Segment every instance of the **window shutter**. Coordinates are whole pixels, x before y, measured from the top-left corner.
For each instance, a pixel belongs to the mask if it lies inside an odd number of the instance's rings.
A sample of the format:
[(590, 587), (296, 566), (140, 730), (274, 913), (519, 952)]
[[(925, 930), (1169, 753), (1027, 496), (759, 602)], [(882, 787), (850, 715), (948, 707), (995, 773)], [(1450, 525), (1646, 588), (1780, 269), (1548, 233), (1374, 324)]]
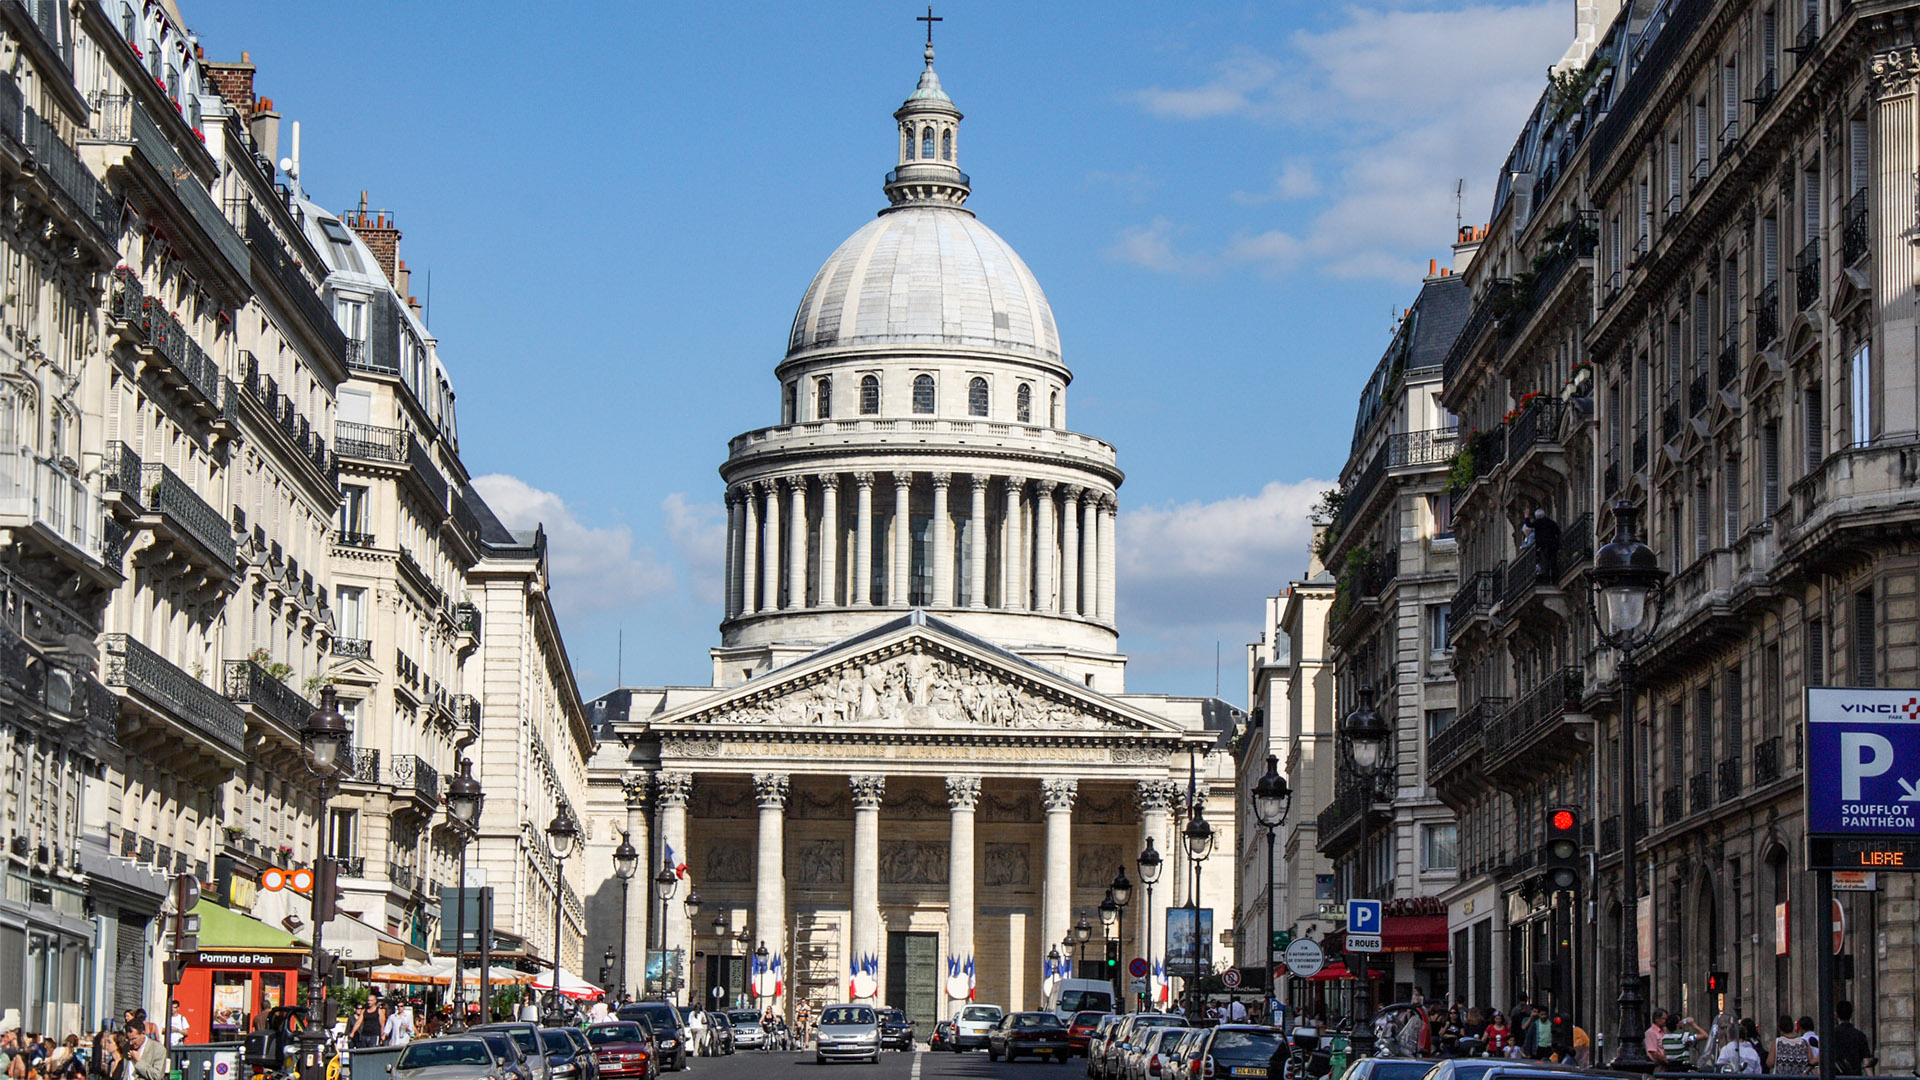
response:
[(1738, 271), (1737, 257), (1729, 256), (1725, 263), (1721, 284), (1724, 310), (1722, 333), (1730, 335), (1734, 333), (1740, 322), (1740, 310), (1741, 294)]
[(1708, 682), (1697, 687), (1695, 692), (1696, 698), (1695, 758), (1694, 769), (1696, 773), (1705, 773), (1712, 758), (1712, 732), (1713, 686)]
[(1779, 233), (1777, 217), (1770, 215), (1762, 219), (1761, 231), (1762, 241), (1762, 287), (1772, 284), (1778, 280), (1779, 254)]
[(1854, 601), (1853, 682), (1856, 687), (1872, 687), (1877, 685), (1875, 654), (1875, 607), (1873, 591), (1870, 587), (1855, 594)]
[(1730, 125), (1737, 123), (1739, 115), (1740, 97), (1737, 61), (1730, 61), (1724, 66), (1722, 79), (1723, 95), (1723, 124)]
[(1709, 158), (1709, 144), (1710, 136), (1707, 101), (1703, 98), (1695, 102), (1693, 113), (1694, 117), (1695, 157), (1696, 162), (1706, 162)]
[(1679, 139), (1677, 137), (1669, 141), (1667, 153), (1668, 196), (1670, 200), (1679, 198), (1682, 188), (1682, 158)]
[(1730, 666), (1723, 676), (1722, 707), (1723, 757), (1735, 757), (1744, 743), (1743, 722), (1743, 695), (1744, 689), (1741, 665), (1737, 663)]
[(1710, 355), (1710, 305), (1709, 294), (1704, 288), (1696, 292), (1693, 312), (1694, 328), (1694, 361), (1696, 370), (1704, 371)]
[(1730, 547), (1741, 535), (1741, 463), (1738, 457), (1727, 459), (1724, 468), (1723, 493), (1726, 536), (1726, 542)]
[(1696, 485), (1694, 501), (1694, 555), (1696, 559), (1705, 556), (1711, 547), (1711, 527), (1712, 513), (1711, 486), (1707, 481), (1703, 480)]
[(1820, 237), (1822, 216), (1821, 195), (1821, 174), (1817, 164), (1803, 172), (1803, 240), (1811, 241)]
[(1776, 420), (1767, 424), (1762, 430), (1763, 482), (1763, 517), (1770, 517), (1778, 510), (1780, 481), (1779, 458), (1779, 426)]
[(1819, 469), (1824, 462), (1825, 452), (1824, 408), (1822, 387), (1817, 383), (1806, 386), (1804, 399), (1806, 439), (1805, 452), (1805, 469), (1810, 473)]
[(1806, 630), (1806, 657), (1804, 666), (1806, 673), (1806, 684), (1811, 687), (1825, 685), (1826, 643), (1823, 620), (1816, 618), (1808, 622)]
[(1849, 143), (1850, 161), (1849, 166), (1850, 192), (1857, 193), (1866, 190), (1869, 182), (1868, 133), (1867, 122), (1863, 119), (1854, 119), (1849, 121)]
[(1762, 12), (1762, 54), (1763, 76), (1773, 74), (1777, 68), (1777, 16), (1775, 11), (1770, 8)]

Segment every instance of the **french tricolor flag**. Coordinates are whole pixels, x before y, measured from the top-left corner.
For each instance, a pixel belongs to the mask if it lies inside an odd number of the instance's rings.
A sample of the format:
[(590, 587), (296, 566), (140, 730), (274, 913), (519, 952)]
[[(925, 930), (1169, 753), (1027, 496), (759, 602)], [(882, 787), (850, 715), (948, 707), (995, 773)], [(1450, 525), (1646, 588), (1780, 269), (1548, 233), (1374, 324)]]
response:
[(664, 850), (664, 861), (673, 871), (677, 879), (685, 879), (688, 869), (686, 863), (678, 859), (671, 844), (663, 842)]

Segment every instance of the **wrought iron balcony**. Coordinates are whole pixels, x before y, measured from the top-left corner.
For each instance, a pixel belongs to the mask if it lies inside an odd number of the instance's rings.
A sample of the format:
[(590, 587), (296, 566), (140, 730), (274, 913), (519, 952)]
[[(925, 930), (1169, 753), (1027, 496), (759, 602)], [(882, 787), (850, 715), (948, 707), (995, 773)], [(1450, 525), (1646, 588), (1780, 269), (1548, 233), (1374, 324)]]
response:
[(1713, 802), (1712, 793), (1712, 776), (1708, 771), (1702, 770), (1689, 777), (1688, 790), (1688, 805), (1690, 813), (1700, 813), (1710, 808)]
[(1593, 514), (1586, 511), (1563, 529), (1556, 571), (1563, 580), (1572, 571), (1583, 570), (1593, 556)]
[(245, 240), (256, 261), (266, 266), (272, 278), (289, 297), (292, 302), (330, 352), (345, 363), (347, 349), (346, 337), (316, 292), (315, 287), (300, 270), (297, 262), (282, 243), (265, 216), (249, 202), (246, 209)]
[(293, 732), (298, 733), (304, 728), (308, 717), (316, 710), (316, 706), (253, 660), (229, 661), (226, 665), (227, 696), (233, 701), (251, 705)]
[(1796, 65), (1806, 63), (1816, 49), (1820, 36), (1817, 10), (1807, 13), (1793, 45), (1786, 50), (1796, 56)]
[(1621, 843), (1619, 814), (1614, 814), (1606, 817), (1600, 822), (1599, 839), (1599, 850), (1603, 853), (1608, 853), (1619, 849)]
[(1672, 444), (1679, 442), (1681, 435), (1681, 409), (1679, 400), (1669, 400), (1662, 407), (1660, 414), (1660, 432), (1663, 443)]
[(1610, 461), (1606, 464), (1602, 477), (1602, 495), (1610, 498), (1619, 492), (1621, 483), (1620, 470), (1620, 464), (1616, 461)]
[(344, 457), (383, 461), (398, 463), (406, 461), (409, 438), (404, 429), (384, 427), (342, 421), (335, 424), (335, 451)]
[(1687, 395), (1688, 413), (1689, 417), (1697, 417), (1706, 411), (1709, 403), (1708, 375), (1706, 361), (1702, 358), (1689, 382)]
[(1716, 385), (1718, 389), (1728, 390), (1737, 383), (1739, 371), (1739, 346), (1737, 329), (1731, 327), (1723, 336), (1723, 344), (1716, 361)]
[(1736, 119), (1728, 122), (1723, 128), (1718, 138), (1719, 156), (1722, 161), (1737, 149), (1740, 143), (1740, 122)]
[(480, 717), (480, 707), (478, 699), (471, 695), (462, 694), (454, 696), (452, 706), (453, 717), (457, 726), (474, 728), (478, 729)]
[(1503, 609), (1515, 609), (1537, 587), (1558, 589), (1558, 564), (1535, 544), (1522, 549), (1508, 564), (1503, 585), (1501, 605)]
[(389, 778), (395, 787), (412, 792), (432, 804), (437, 804), (439, 800), (440, 777), (436, 769), (419, 756), (410, 754), (395, 754), (390, 761)]
[(1648, 465), (1648, 435), (1643, 431), (1636, 434), (1630, 446), (1630, 468), (1635, 474), (1644, 471)]
[(1684, 793), (1682, 785), (1674, 784), (1662, 788), (1662, 824), (1671, 825), (1685, 816)]
[(1565, 408), (1564, 403), (1557, 398), (1541, 395), (1529, 400), (1509, 426), (1507, 455), (1508, 460), (1516, 460), (1537, 444), (1558, 445), (1560, 421)]
[(463, 601), (455, 605), (455, 618), (456, 628), (461, 632), (478, 637), (480, 631), (481, 615), (476, 605)]
[(1552, 673), (1500, 714), (1487, 728), (1487, 744), (1490, 764), (1511, 763), (1524, 755), (1532, 767), (1544, 767), (1552, 764), (1540, 752), (1556, 750), (1544, 737), (1551, 733), (1566, 714), (1577, 709), (1584, 683), (1581, 668), (1565, 667)]
[(1363, 814), (1370, 812), (1375, 806), (1391, 800), (1391, 793), (1387, 785), (1392, 782), (1382, 774), (1376, 774), (1368, 781), (1355, 781), (1343, 773), (1334, 799), (1317, 817), (1317, 847), (1324, 853), (1338, 846), (1341, 834), (1359, 823)]
[(246, 245), (194, 171), (177, 151), (155, 121), (135, 102), (130, 113), (133, 146), (137, 153), (178, 199), (189, 220), (178, 224), (196, 229), (219, 255), (234, 275), (243, 280), (250, 280), (250, 268)]
[(343, 530), (336, 533), (334, 541), (336, 545), (369, 549), (377, 547), (377, 539), (374, 534), (366, 532), (348, 531)]
[(335, 855), (334, 859), (338, 866), (339, 875), (344, 877), (362, 879), (366, 877), (367, 859), (362, 855)]
[(417, 879), (414, 869), (396, 862), (389, 862), (387, 866), (388, 878), (391, 883), (403, 892), (411, 892), (415, 890)]
[(1754, 776), (1754, 784), (1756, 788), (1775, 782), (1784, 775), (1783, 738), (1776, 735), (1760, 741), (1755, 747), (1753, 768)]
[(1448, 640), (1451, 645), (1474, 618), (1491, 612), (1500, 593), (1505, 575), (1505, 562), (1493, 570), (1479, 572), (1468, 578), (1453, 596), (1449, 613)]
[(1429, 776), (1436, 778), (1479, 756), (1484, 749), (1484, 731), (1487, 718), (1506, 705), (1507, 698), (1487, 698), (1459, 714), (1453, 722), (1431, 737), (1428, 742), (1427, 765)]
[(182, 533), (200, 545), (212, 555), (216, 564), (230, 570), (238, 559), (238, 549), (224, 517), (203, 499), (183, 480), (162, 464), (148, 463), (141, 466), (141, 485), (148, 509), (176, 524)]
[(1763, 72), (1754, 89), (1754, 96), (1745, 99), (1746, 103), (1753, 105), (1756, 121), (1774, 102), (1778, 94), (1778, 72), (1770, 68)]
[(1821, 263), (1819, 238), (1808, 240), (1796, 258), (1795, 283), (1797, 311), (1806, 311), (1819, 300), (1821, 285)]
[(1741, 761), (1738, 756), (1722, 759), (1717, 766), (1719, 794), (1719, 800), (1723, 802), (1734, 800), (1740, 796), (1742, 789)]
[(331, 640), (330, 655), (344, 659), (372, 660), (372, 643), (369, 639), (336, 637)]
[(1690, 173), (1690, 194), (1697, 194), (1700, 189), (1711, 175), (1713, 170), (1711, 158), (1703, 157), (1697, 160)]
[(232, 702), (126, 634), (108, 634), (103, 637), (104, 684), (136, 694), (182, 727), (234, 753), (242, 752), (245, 734), (245, 717)]
[(1863, 188), (1854, 193), (1845, 206), (1842, 231), (1843, 263), (1848, 266), (1856, 264), (1868, 254), (1869, 246), (1867, 190)]
[(349, 747), (342, 756), (343, 780), (364, 783), (378, 783), (380, 779), (381, 752), (378, 748)]
[(16, 447), (0, 447), (0, 517), (26, 525), (36, 525), (95, 562), (104, 562), (105, 509), (102, 500), (80, 478), (68, 472), (56, 462), (17, 452)]
[(52, 187), (71, 203), (77, 217), (86, 221), (99, 230), (101, 240), (110, 248), (119, 240), (123, 224), (121, 205), (68, 144), (61, 138), (56, 128), (27, 107), (24, 116), (24, 143), (33, 155), (38, 174), (46, 178)]
[(1780, 284), (1776, 279), (1765, 286), (1756, 299), (1753, 308), (1755, 319), (1755, 349), (1765, 350), (1778, 337), (1780, 326)]

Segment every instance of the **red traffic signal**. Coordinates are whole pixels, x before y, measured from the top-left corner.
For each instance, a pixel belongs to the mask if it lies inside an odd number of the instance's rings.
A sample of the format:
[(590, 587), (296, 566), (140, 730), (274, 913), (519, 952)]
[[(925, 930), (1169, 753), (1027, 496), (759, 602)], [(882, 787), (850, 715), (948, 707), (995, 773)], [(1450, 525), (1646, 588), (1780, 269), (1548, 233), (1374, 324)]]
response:
[(1580, 872), (1580, 824), (1577, 810), (1570, 807), (1558, 807), (1548, 810), (1545, 847), (1546, 880), (1549, 887), (1557, 891), (1570, 891), (1578, 888)]
[(1723, 971), (1713, 971), (1708, 973), (1707, 984), (1708, 993), (1717, 994), (1727, 993), (1728, 985), (1728, 974)]
[(1578, 822), (1576, 813), (1570, 808), (1558, 808), (1551, 812), (1549, 826), (1552, 832), (1557, 834), (1572, 833), (1577, 829)]

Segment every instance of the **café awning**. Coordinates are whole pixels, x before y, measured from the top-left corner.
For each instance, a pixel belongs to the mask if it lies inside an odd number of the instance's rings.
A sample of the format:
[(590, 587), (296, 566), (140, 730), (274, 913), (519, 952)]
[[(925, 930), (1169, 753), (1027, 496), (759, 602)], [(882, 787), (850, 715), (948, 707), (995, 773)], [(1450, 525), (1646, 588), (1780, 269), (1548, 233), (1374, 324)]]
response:
[(1386, 915), (1383, 920), (1382, 943), (1384, 952), (1429, 952), (1446, 953), (1449, 948), (1449, 936), (1448, 917), (1444, 914), (1403, 915)]
[(189, 914), (199, 918), (198, 941), (201, 953), (240, 952), (274, 954), (303, 954), (309, 950), (309, 942), (243, 913), (231, 910), (203, 896)]
[(338, 953), (344, 963), (365, 963), (423, 961), (427, 959), (427, 952), (348, 914), (340, 913), (324, 929), (322, 940), (327, 950)]

